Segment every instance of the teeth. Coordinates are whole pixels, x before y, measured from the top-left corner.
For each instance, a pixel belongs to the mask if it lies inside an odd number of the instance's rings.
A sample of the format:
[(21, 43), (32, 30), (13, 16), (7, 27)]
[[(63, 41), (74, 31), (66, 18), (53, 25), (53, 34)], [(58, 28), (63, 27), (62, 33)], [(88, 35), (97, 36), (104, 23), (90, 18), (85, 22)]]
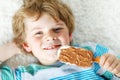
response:
[(49, 49), (53, 49), (53, 47), (51, 46), (49, 47), (47, 48)]
[(54, 49), (60, 46), (58, 45), (52, 45), (54, 46), (49, 46), (43, 49), (47, 50)]
[(48, 49), (54, 49), (56, 47), (54, 46), (50, 46), (44, 49), (50, 50)]

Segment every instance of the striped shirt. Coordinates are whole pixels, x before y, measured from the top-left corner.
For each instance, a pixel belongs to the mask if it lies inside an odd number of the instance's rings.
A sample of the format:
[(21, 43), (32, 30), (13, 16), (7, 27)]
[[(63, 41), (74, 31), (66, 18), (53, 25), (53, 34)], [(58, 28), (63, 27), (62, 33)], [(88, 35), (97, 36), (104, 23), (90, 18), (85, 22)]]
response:
[[(120, 78), (118, 78), (111, 73), (112, 72), (107, 71), (101, 67), (98, 63), (93, 63), (93, 65), (91, 67), (87, 68), (77, 67), (79, 66), (66, 64), (59, 62), (56, 63), (56, 64), (48, 66), (46, 66), (35, 64), (29, 64), (31, 65), (24, 67), (26, 66), (19, 66), (15, 69), (14, 70), (9, 67), (10, 66), (5, 65), (0, 67), (0, 80), (120, 80)], [(104, 46), (98, 44), (94, 44), (90, 45), (92, 44), (82, 45), (83, 44), (79, 45), (73, 45), (79, 47), (80, 47), (93, 51), (94, 55), (94, 57), (97, 57), (109, 52), (110, 50)]]

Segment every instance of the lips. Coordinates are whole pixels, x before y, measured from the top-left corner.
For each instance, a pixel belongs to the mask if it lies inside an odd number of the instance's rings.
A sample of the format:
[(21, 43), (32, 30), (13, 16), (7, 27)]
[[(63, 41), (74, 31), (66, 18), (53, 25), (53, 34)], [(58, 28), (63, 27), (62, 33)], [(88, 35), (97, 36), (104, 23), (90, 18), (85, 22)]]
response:
[(50, 50), (55, 49), (60, 47), (62, 45), (54, 45), (50, 46), (43, 48), (45, 50)]

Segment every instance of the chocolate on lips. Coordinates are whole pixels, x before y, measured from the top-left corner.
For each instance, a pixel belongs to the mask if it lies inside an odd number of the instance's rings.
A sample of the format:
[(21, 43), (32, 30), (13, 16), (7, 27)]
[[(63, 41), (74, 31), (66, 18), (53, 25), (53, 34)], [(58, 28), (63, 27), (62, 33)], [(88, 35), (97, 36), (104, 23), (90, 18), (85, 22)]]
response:
[(93, 55), (92, 51), (81, 48), (77, 48), (70, 46), (66, 46), (68, 47), (64, 47), (60, 48), (59, 53), (59, 60), (62, 62), (70, 64), (74, 64), (81, 67), (90, 67), (92, 65), (93, 61)]

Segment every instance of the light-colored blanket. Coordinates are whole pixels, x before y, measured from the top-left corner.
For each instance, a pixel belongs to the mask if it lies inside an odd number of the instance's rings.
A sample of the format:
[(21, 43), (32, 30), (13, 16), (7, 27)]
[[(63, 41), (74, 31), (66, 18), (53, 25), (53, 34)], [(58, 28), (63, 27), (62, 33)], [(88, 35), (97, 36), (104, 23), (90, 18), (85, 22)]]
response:
[[(76, 28), (74, 33), (73, 36), (75, 38), (74, 42), (79, 42), (79, 44), (85, 42), (93, 41), (91, 42), (93, 42), (102, 44), (113, 49), (115, 52), (120, 54), (120, 36), (119, 38), (120, 30), (120, 0), (62, 0), (66, 3), (72, 8), (75, 18), (75, 26)], [(14, 13), (19, 7), (22, 3), (22, 0), (0, 0), (0, 45), (1, 45), (11, 40), (13, 36), (11, 26), (11, 19)]]

